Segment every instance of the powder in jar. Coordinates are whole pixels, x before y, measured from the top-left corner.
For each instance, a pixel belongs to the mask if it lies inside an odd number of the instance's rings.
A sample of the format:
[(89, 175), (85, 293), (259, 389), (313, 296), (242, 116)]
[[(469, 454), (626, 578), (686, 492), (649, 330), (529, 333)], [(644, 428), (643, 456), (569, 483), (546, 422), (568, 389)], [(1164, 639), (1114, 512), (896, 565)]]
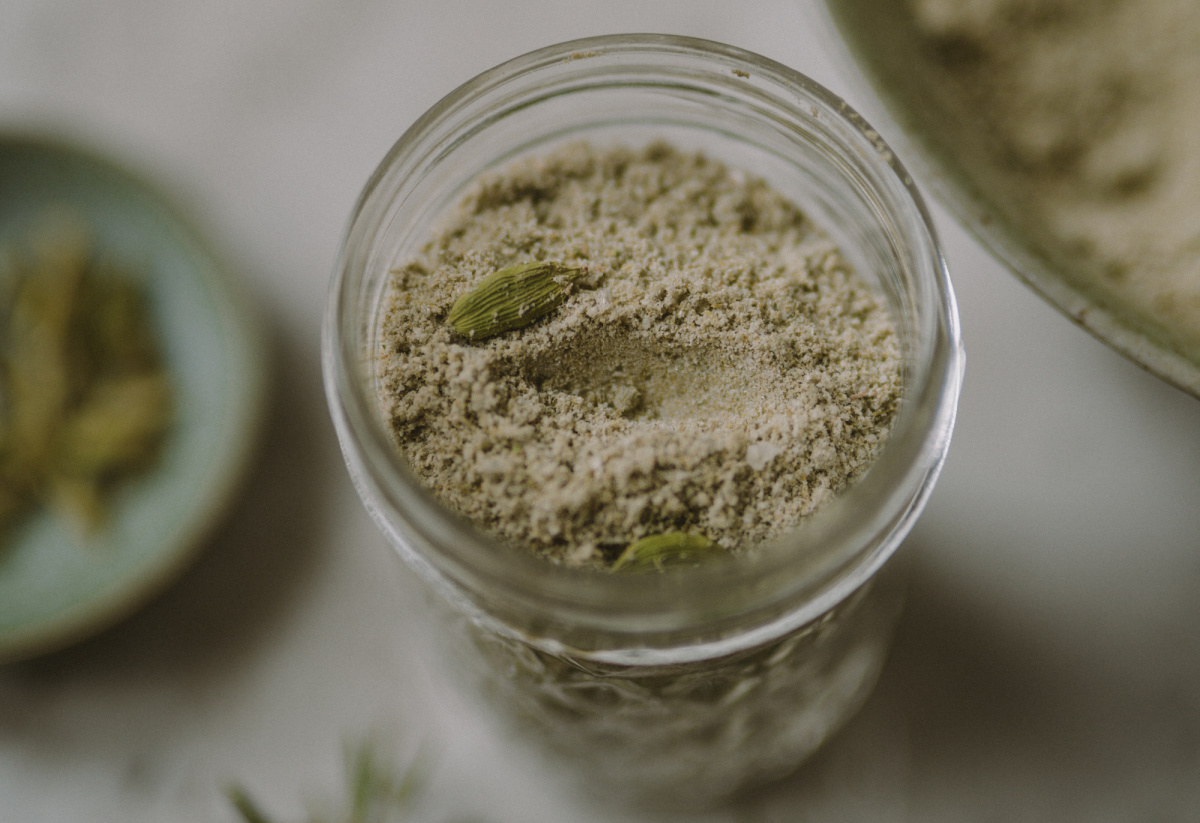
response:
[[(642, 149), (600, 148), (580, 143), (520, 161), (478, 180), (421, 252), (394, 270), (383, 320), (379, 373), (388, 417), (399, 447), (417, 476), (441, 502), (497, 537), (566, 565), (608, 565), (633, 540), (674, 530), (699, 533), (732, 552), (743, 552), (792, 528), (867, 470), (886, 438), (901, 392), (901, 359), (895, 326), (880, 296), (852, 270), (831, 239), (780, 193), (707, 157), (656, 143)], [(581, 268), (562, 306), (527, 327), (472, 343), (445, 322), (453, 301), (496, 270), (535, 260)]]

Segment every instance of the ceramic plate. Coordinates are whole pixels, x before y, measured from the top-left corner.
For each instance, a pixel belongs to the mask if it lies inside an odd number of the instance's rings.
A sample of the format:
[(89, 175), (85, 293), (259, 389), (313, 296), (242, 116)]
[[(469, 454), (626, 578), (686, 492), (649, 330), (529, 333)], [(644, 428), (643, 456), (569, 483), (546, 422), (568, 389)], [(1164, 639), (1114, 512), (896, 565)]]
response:
[(833, 42), (841, 42), (847, 75), (858, 78), (867, 104), (867, 116), (904, 155), (921, 178), (979, 240), (1025, 282), (1066, 315), (1118, 351), (1169, 382), (1200, 398), (1200, 353), (1178, 342), (1182, 338), (1168, 322), (1071, 272), (1063, 261), (1071, 259), (1071, 250), (1052, 238), (1035, 241), (1014, 217), (1025, 209), (1019, 192), (1000, 193), (1006, 181), (985, 180), (974, 166), (963, 160), (966, 155), (958, 136), (967, 135), (979, 140), (977, 124), (969, 123), (970, 112), (963, 112), (940, 94), (929, 57), (919, 44), (905, 0), (825, 0), (821, 8)]
[(81, 538), (69, 523), (41, 511), (26, 519), (0, 542), (0, 661), (9, 661), (56, 648), (93, 633), (124, 616), (173, 579), (198, 550), (230, 500), (253, 447), (264, 383), (260, 340), (247, 306), (205, 247), (163, 200), (135, 177), (107, 161), (65, 144), (31, 137), (0, 135), (0, 247), (19, 241), (50, 209), (64, 206), (87, 220), (97, 250), (143, 281), (175, 392), (176, 416), (157, 468), (119, 487), (110, 503), (109, 522), (94, 536)]

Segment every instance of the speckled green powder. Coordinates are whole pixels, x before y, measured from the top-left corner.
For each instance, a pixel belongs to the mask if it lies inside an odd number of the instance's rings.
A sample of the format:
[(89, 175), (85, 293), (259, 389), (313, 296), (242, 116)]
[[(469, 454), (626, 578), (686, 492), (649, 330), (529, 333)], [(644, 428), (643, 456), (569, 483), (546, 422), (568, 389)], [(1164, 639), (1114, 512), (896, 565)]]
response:
[[(787, 531), (866, 470), (886, 438), (901, 389), (899, 345), (894, 325), (879, 296), (853, 273), (833, 242), (778, 192), (702, 155), (682, 153), (660, 142), (639, 150), (573, 144), (479, 180), (419, 255), (395, 268), (384, 321), (380, 371), (395, 439), (416, 473), (445, 505), (477, 522), (485, 531), (570, 565), (608, 565), (634, 540), (666, 532), (696, 532), (737, 553)], [(445, 318), (455, 300), (498, 269), (535, 260), (581, 268), (561, 306), (527, 326), (475, 343), (456, 334)]]

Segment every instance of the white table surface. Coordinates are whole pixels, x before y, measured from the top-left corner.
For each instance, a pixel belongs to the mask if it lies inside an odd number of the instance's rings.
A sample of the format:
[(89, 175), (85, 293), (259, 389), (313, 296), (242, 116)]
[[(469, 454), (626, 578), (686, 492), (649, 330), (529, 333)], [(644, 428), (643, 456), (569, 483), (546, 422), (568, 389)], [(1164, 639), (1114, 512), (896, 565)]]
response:
[[(245, 782), (268, 810), (293, 820), (341, 792), (344, 745), (374, 730), (432, 751), (430, 783), (412, 820), (597, 821), (632, 818), (581, 799), (445, 689), (420, 638), (418, 586), (373, 528), (349, 484), (325, 410), (318, 360), (319, 325), (329, 274), (350, 208), (367, 175), (402, 131), (442, 95), (485, 68), (533, 48), (574, 37), (623, 31), (662, 31), (723, 40), (785, 62), (859, 102), (828, 45), (812, 28), (803, 2), (380, 0), (5, 0), (0, 6), (0, 128), (35, 125), (78, 137), (151, 178), (188, 212), (255, 297), (273, 341), (273, 394), (263, 451), (240, 502), (194, 567), (146, 609), (91, 641), (39, 659), (0, 667), (0, 819), (1, 823), (234, 821), (224, 790), (229, 781)], [(686, 818), (703, 821), (1173, 821), (1200, 817), (1200, 403), (1155, 380), (1076, 328), (1018, 282), (937, 208), (963, 316), (969, 361), (956, 438), (942, 480), (911, 539), (920, 556), (910, 603), (878, 690), (861, 714), (808, 767), (777, 790), (744, 806)]]

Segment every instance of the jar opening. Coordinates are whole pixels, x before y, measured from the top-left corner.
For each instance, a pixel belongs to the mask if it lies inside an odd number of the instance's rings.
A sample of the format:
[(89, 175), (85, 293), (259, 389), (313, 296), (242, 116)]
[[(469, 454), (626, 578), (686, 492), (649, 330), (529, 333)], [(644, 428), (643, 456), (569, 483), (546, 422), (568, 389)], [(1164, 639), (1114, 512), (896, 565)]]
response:
[[(962, 358), (956, 308), (944, 261), (928, 213), (903, 168), (877, 134), (842, 101), (801, 74), (769, 60), (719, 43), (659, 35), (625, 35), (586, 39), (538, 50), (485, 73), (448, 95), (401, 137), (373, 175), (354, 210), (333, 282), (323, 341), (327, 394), (351, 476), (372, 516), (409, 563), (445, 595), (460, 601), (501, 631), (517, 633), (545, 648), (572, 648), (634, 660), (645, 650), (675, 649), (678, 656), (717, 654), (732, 633), (760, 633), (764, 641), (817, 617), (862, 585), (891, 556), (923, 506), (946, 454), (961, 380)], [(380, 418), (373, 368), (387, 271), (428, 238), (437, 219), (478, 175), (522, 155), (582, 137), (595, 142), (664, 140), (711, 154), (733, 167), (768, 180), (832, 235), (860, 272), (874, 281), (891, 305), (904, 343), (904, 392), (889, 440), (867, 474), (791, 533), (753, 553), (660, 574), (627, 576), (559, 567), (489, 538), (438, 503), (410, 472)]]

